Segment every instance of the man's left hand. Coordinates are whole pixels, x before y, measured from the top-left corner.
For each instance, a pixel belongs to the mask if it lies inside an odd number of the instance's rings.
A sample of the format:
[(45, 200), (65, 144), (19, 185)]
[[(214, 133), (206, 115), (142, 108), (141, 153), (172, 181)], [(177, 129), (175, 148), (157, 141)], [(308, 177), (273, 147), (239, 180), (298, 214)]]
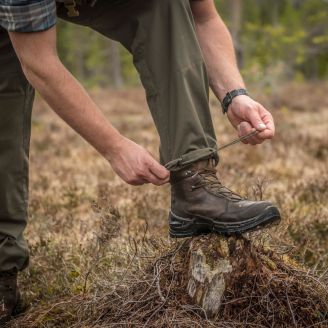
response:
[(234, 98), (228, 110), (227, 115), (231, 123), (238, 132), (239, 138), (255, 130), (261, 131), (256, 135), (251, 137), (243, 141), (244, 143), (253, 145), (260, 144), (267, 139), (273, 139), (275, 132), (275, 127), (273, 118), (270, 112), (266, 109), (259, 103), (247, 96), (242, 95)]

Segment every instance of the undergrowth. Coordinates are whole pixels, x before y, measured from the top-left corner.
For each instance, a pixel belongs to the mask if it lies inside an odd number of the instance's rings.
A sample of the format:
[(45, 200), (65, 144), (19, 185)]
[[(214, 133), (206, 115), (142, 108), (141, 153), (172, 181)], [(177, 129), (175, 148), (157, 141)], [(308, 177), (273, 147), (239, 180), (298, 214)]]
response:
[[(265, 239), (265, 243), (254, 246), (253, 253), (260, 269), (253, 271), (241, 286), (235, 286), (227, 292), (224, 306), (215, 320), (208, 320), (201, 309), (191, 304), (186, 291), (189, 240), (176, 242), (167, 237), (167, 217), (169, 206), (169, 187), (156, 188), (151, 186), (133, 187), (127, 185), (114, 175), (107, 162), (102, 159), (51, 112), (41, 100), (37, 100), (33, 122), (33, 131), (31, 155), (30, 220), (26, 235), (31, 251), (31, 264), (20, 276), (19, 281), (25, 302), (30, 304), (28, 311), (11, 322), (10, 327), (28, 328), (35, 327), (140, 327), (327, 327), (328, 212), (327, 208), (328, 116), (326, 100), (319, 103), (312, 96), (313, 86), (302, 86), (302, 100), (289, 95), (299, 95), (299, 86), (290, 86), (280, 94), (265, 98), (263, 102), (272, 109), (278, 130), (275, 139), (258, 147), (237, 145), (220, 154), (219, 175), (227, 186), (253, 199), (269, 199), (277, 203), (283, 215), (282, 224), (262, 236), (245, 236), (252, 240)], [(123, 134), (143, 145), (154, 154), (158, 153), (158, 139), (150, 116), (147, 112), (143, 93), (137, 89), (120, 91), (95, 92), (93, 96), (105, 113)], [(218, 102), (211, 100), (213, 115), (219, 143), (223, 144), (235, 138), (235, 133), (224, 118), (217, 114)], [(327, 86), (320, 85), (321, 99), (327, 99)], [(313, 111), (313, 103), (318, 104)]]

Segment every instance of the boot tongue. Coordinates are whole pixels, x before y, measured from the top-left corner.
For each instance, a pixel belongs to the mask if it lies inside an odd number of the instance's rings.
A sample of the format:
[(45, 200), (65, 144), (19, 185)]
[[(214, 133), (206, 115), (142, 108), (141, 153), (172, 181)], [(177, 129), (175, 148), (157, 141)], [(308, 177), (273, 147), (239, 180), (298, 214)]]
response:
[(216, 174), (216, 160), (211, 158), (209, 159), (193, 163), (192, 167), (194, 170), (199, 172), (200, 176), (206, 181), (207, 181), (207, 186), (205, 187), (209, 189), (213, 192), (219, 195), (223, 195), (231, 200), (235, 200), (238, 201), (242, 199), (239, 195), (233, 192), (227, 188), (222, 185), (218, 178)]
[[(190, 164), (182, 169), (178, 171), (172, 171), (170, 177), (170, 181), (172, 185), (181, 179), (183, 179), (189, 176), (201, 171), (204, 171), (205, 169), (209, 170), (216, 171), (215, 166), (216, 168), (216, 163), (215, 159), (207, 159), (205, 160), (201, 160)], [(216, 177), (215, 180), (217, 180)]]
[(211, 159), (208, 159), (196, 162), (192, 164), (192, 169), (199, 172), (203, 178), (206, 176), (206, 180), (214, 182), (219, 183), (218, 179), (216, 175), (216, 163), (214, 159), (210, 158)]
[(198, 161), (192, 164), (192, 168), (195, 170), (208, 169), (215, 170), (216, 164), (215, 159), (211, 158), (209, 159)]

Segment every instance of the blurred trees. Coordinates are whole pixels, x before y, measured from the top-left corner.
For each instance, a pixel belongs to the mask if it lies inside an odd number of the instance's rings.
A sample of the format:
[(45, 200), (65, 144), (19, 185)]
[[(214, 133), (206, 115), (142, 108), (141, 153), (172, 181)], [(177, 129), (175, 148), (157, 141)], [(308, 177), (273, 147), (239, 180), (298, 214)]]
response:
[[(270, 86), (281, 80), (323, 79), (328, 77), (328, 0), (277, 0), (273, 1), (255, 0), (215, 0), (219, 12), (231, 31), (235, 45), (238, 60), (245, 77), (250, 81), (262, 81), (266, 85)], [(123, 84), (134, 85), (139, 83), (138, 76), (133, 66), (130, 54), (115, 42), (108, 40), (89, 29), (62, 22), (58, 26), (58, 47), (61, 58), (76, 77), (89, 86), (100, 86), (111, 85), (120, 88)]]
[[(282, 0), (274, 1), (252, 0), (243, 0), (241, 5), (242, 21), (241, 38), (239, 51), (241, 51), (243, 60), (240, 64), (245, 71), (257, 70), (257, 75), (278, 74), (279, 67), (282, 77), (290, 79), (294, 78), (299, 79), (305, 78), (310, 79), (326, 78), (328, 74), (328, 2), (323, 0)], [(233, 13), (231, 14), (226, 10), (226, 20), (229, 27), (234, 25)], [(227, 1), (220, 0), (216, 1), (219, 10), (224, 9)]]

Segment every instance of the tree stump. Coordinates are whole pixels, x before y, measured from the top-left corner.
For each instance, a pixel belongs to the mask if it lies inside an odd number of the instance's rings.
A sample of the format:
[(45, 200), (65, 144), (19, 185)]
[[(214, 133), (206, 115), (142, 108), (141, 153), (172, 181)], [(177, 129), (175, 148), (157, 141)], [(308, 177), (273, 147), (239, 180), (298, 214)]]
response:
[(228, 237), (213, 235), (211, 236), (203, 236), (194, 238), (190, 243), (189, 252), (190, 256), (189, 261), (189, 268), (187, 290), (189, 295), (194, 303), (202, 308), (208, 318), (214, 318), (218, 313), (225, 293), (229, 287), (242, 284), (244, 280), (251, 276), (256, 269), (256, 259), (253, 254), (250, 241), (242, 237)]

